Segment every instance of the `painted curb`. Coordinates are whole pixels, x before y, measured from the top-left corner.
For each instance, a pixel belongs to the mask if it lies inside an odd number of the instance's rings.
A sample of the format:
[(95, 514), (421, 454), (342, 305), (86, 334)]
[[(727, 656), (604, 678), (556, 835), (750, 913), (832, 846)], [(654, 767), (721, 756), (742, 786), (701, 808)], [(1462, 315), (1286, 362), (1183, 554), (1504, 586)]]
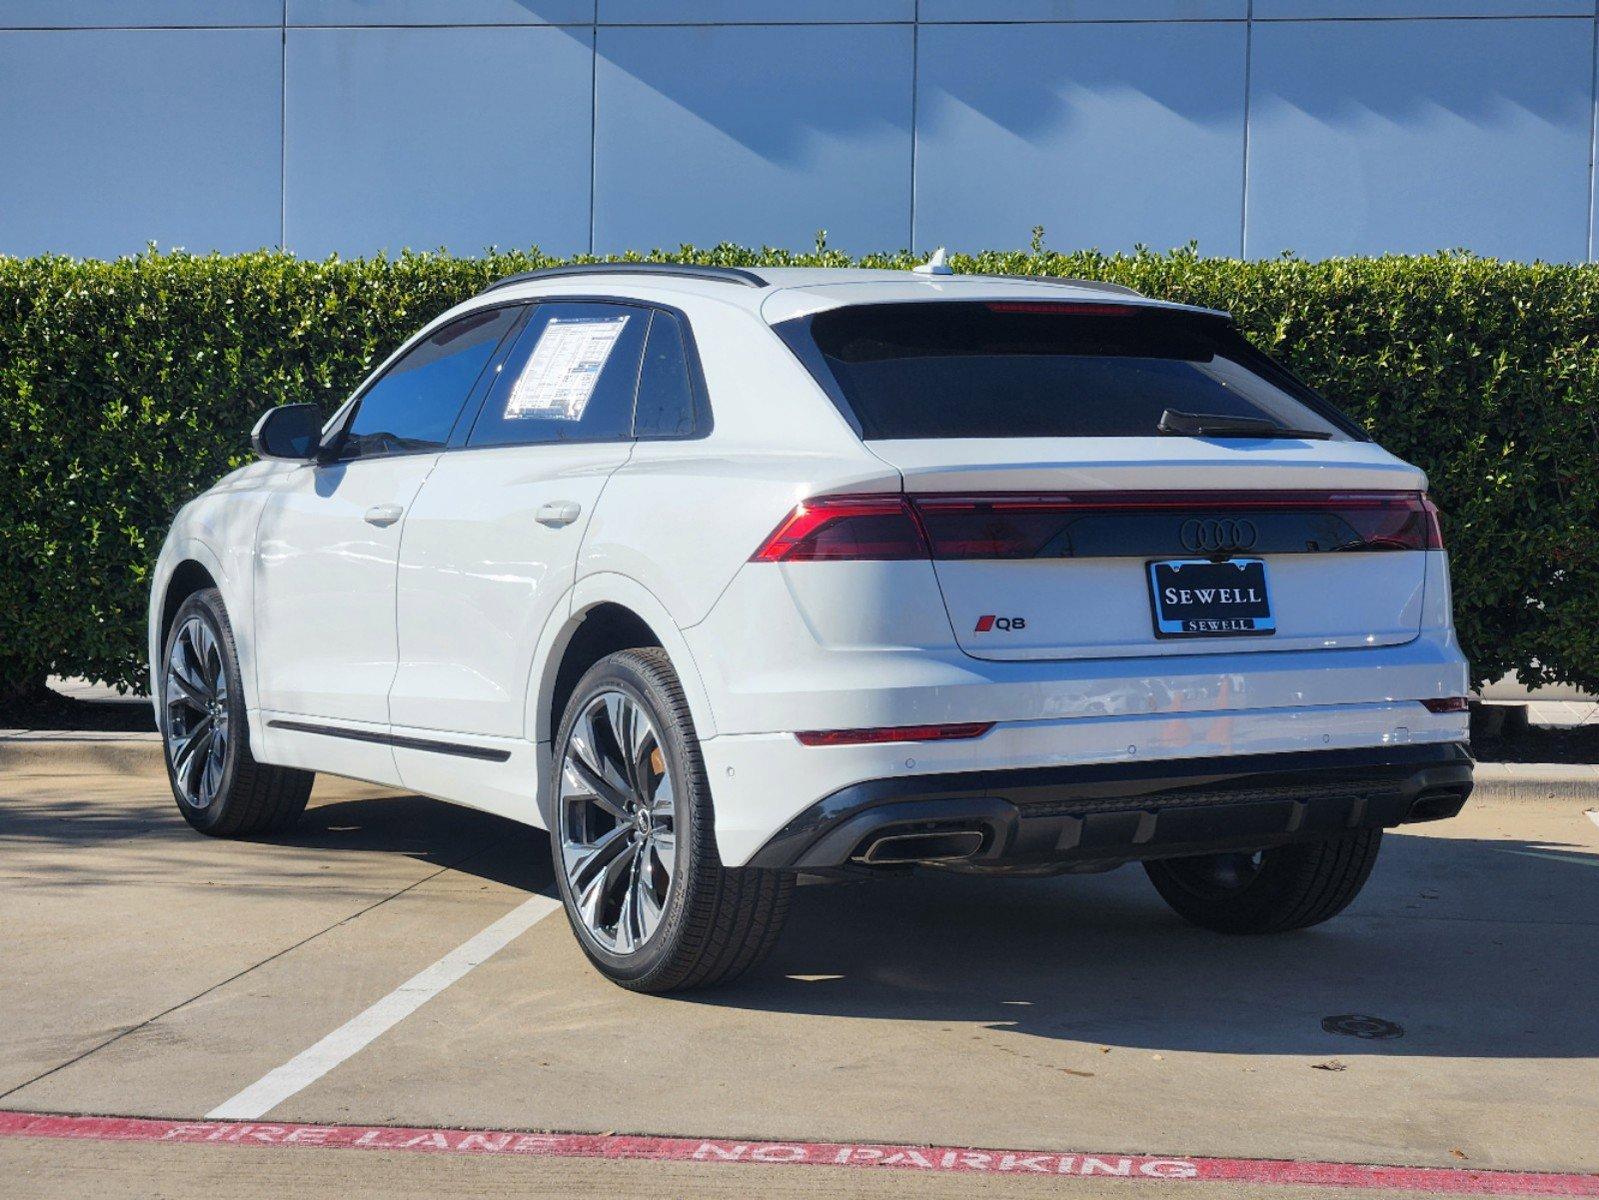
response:
[(456, 1155), (828, 1167), (839, 1169), (910, 1171), (927, 1174), (1042, 1175), (1059, 1178), (1118, 1177), (1153, 1183), (1219, 1182), (1482, 1196), (1599, 1196), (1599, 1174), (1486, 1170), (1455, 1167), (1407, 1167), (1334, 1162), (1110, 1154), (856, 1143), (779, 1142), (672, 1137), (270, 1122), (187, 1121), (0, 1111), (0, 1137), (79, 1141), (202, 1144), (259, 1148), (345, 1149)]

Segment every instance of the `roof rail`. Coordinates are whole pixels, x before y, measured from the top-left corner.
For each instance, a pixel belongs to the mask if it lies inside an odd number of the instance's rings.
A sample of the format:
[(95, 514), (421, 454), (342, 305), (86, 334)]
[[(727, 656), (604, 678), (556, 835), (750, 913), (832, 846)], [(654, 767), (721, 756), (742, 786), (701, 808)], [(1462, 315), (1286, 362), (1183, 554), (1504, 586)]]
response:
[(653, 275), (714, 281), (759, 288), (768, 286), (766, 279), (751, 271), (733, 267), (661, 262), (602, 262), (590, 264), (574, 264), (544, 268), (523, 272), (495, 281), (483, 289), (480, 295), (501, 288), (526, 282), (567, 277), (622, 274), (635, 275)]
[(1038, 275), (1002, 275), (989, 277), (1061, 285), (1096, 291), (1147, 298), (1144, 294), (1130, 287), (1112, 282), (1071, 277)]

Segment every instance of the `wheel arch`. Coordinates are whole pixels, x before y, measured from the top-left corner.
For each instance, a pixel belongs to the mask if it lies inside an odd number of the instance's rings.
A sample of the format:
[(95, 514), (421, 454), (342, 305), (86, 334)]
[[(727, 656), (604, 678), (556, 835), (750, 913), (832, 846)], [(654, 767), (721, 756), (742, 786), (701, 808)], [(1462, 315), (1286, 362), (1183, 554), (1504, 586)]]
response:
[[(606, 572), (583, 577), (574, 588), (565, 617), (551, 622), (535, 660), (539, 665), (532, 682), (526, 724), (531, 741), (547, 745), (554, 740), (562, 709), (573, 688), (587, 668), (609, 653), (643, 644), (663, 648), (681, 682), (698, 739), (716, 736), (714, 716), (695, 660), (681, 632), (663, 605), (644, 587), (628, 577)], [(540, 813), (548, 817), (548, 787), (540, 787)]]
[(190, 557), (178, 562), (168, 578), (163, 596), (156, 638), (158, 648), (164, 648), (179, 609), (190, 596), (207, 588), (219, 588), (219, 584), (211, 571), (198, 559)]
[[(189, 596), (207, 587), (215, 587), (222, 593), (224, 605), (234, 621), (237, 615), (234, 596), (220, 558), (206, 543), (194, 538), (186, 538), (168, 545), (161, 556), (151, 593), (148, 644), (152, 702), (159, 726), (159, 680), (165, 643), (178, 610)], [(240, 661), (248, 698), (253, 680)]]

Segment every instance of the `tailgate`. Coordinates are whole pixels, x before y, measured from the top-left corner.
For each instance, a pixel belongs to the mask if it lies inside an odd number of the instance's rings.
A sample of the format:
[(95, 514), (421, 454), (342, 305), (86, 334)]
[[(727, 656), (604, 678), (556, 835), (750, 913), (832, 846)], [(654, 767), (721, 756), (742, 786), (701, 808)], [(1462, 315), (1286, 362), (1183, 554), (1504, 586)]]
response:
[(1422, 494), (1424, 476), (1369, 443), (1260, 441), (1228, 446), (1198, 439), (1122, 439), (1051, 441), (879, 441), (871, 449), (900, 469), (931, 546), (937, 578), (959, 643), (971, 656), (998, 661), (1383, 646), (1407, 642), (1419, 634), (1427, 550), (1436, 546), (1436, 522)]

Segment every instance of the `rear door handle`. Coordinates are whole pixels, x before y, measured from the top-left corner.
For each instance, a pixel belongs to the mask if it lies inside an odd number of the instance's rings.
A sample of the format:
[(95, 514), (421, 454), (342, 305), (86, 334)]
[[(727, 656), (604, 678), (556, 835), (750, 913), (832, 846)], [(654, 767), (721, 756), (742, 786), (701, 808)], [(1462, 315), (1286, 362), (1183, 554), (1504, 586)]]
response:
[(369, 508), (364, 515), (364, 519), (370, 524), (381, 527), (386, 527), (399, 521), (404, 511), (402, 506), (397, 504), (381, 504)]
[(581, 506), (575, 501), (557, 501), (544, 504), (537, 510), (536, 519), (539, 523), (552, 527), (565, 526), (577, 520), (581, 512)]

